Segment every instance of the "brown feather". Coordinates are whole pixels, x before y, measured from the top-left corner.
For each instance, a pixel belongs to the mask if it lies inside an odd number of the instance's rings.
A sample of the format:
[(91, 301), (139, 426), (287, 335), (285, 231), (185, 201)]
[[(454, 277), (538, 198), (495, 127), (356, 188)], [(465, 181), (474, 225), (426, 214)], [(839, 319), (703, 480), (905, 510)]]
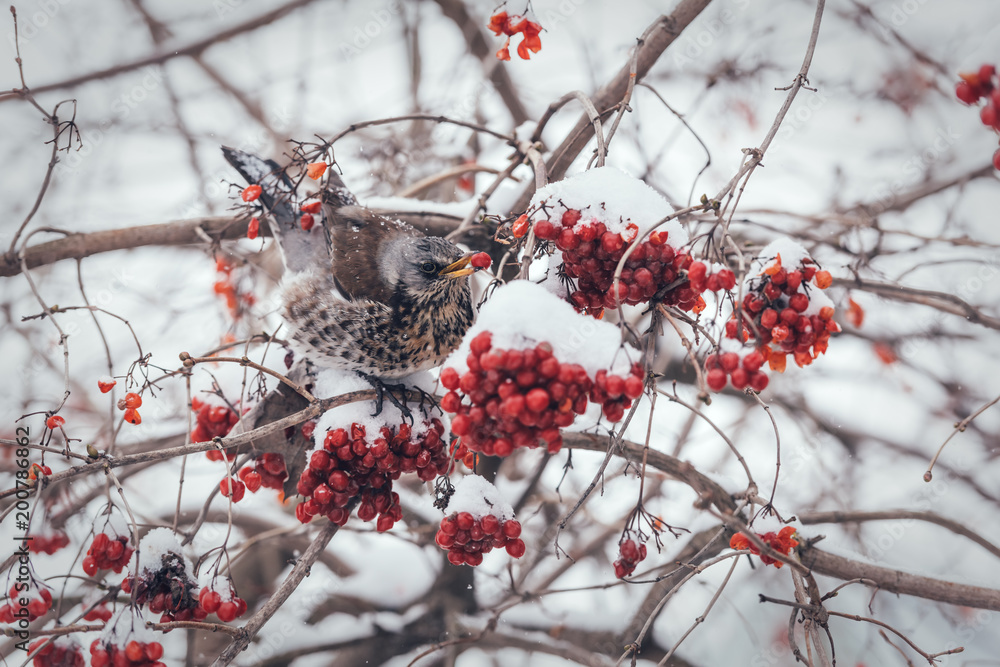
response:
[(345, 206), (338, 208), (326, 207), (325, 211), (332, 237), (332, 264), (333, 276), (338, 288), (351, 301), (370, 300), (387, 303), (393, 295), (389, 287), (381, 277), (377, 260), (382, 250), (383, 243), (388, 239), (399, 235), (420, 236), (420, 232), (407, 224), (378, 215), (368, 209), (358, 206)]

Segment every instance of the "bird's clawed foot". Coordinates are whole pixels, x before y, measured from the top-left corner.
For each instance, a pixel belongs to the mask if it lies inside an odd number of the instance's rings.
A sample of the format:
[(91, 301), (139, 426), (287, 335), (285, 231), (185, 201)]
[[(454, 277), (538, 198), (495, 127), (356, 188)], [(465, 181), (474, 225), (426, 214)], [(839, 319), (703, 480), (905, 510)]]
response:
[[(414, 420), (411, 410), (406, 405), (406, 395), (409, 388), (402, 384), (396, 384), (390, 385), (385, 383), (380, 379), (372, 375), (358, 371), (360, 376), (372, 385), (376, 392), (375, 404), (375, 411), (371, 416), (379, 416), (383, 409), (384, 398), (386, 399), (400, 411), (405, 419), (412, 425)], [(421, 389), (421, 395), (426, 394)], [(423, 395), (420, 403), (423, 404)]]

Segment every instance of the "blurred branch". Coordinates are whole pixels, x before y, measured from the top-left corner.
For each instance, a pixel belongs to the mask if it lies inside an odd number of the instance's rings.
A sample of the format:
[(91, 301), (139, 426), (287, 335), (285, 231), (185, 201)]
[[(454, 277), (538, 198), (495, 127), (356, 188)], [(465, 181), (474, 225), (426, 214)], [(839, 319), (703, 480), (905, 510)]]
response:
[[(660, 16), (647, 30), (637, 47), (638, 53), (635, 63), (635, 79), (640, 82), (662, 54), (691, 22), (708, 6), (711, 0), (681, 0), (672, 14)], [(553, 152), (548, 162), (550, 181), (561, 180), (568, 168), (593, 136), (593, 124), (588, 115), (584, 114), (567, 134), (565, 139)], [(632, 58), (629, 62), (592, 97), (594, 108), (602, 113), (620, 102), (628, 91), (632, 73)], [(532, 182), (527, 187), (511, 210), (517, 212), (526, 209), (535, 190)]]
[(844, 523), (889, 520), (914, 520), (932, 523), (943, 527), (954, 533), (965, 537), (980, 545), (994, 555), (1000, 558), (1000, 548), (984, 538), (977, 533), (958, 522), (929, 511), (892, 510), (882, 511), (838, 511), (797, 513), (797, 519), (805, 525), (825, 523)]
[[(206, 236), (217, 241), (245, 238), (249, 219), (244, 217), (224, 216), (209, 216), (200, 218), (87, 233), (71, 233), (49, 227), (48, 232), (62, 234), (64, 238), (35, 245), (24, 249), (25, 262), (29, 269), (67, 259), (78, 259), (105, 252), (151, 246), (204, 245)], [(401, 218), (429, 234), (443, 236), (457, 228), (460, 222), (459, 218), (443, 214), (418, 211), (391, 211), (376, 209), (377, 212)], [(21, 266), (16, 256), (0, 256), (0, 277), (11, 277), (21, 273)], [(269, 226), (263, 225), (259, 232), (260, 236), (270, 236)]]
[[(113, 77), (148, 66), (161, 64), (178, 56), (192, 56), (200, 54), (216, 44), (271, 23), (297, 9), (310, 4), (316, 0), (293, 0), (283, 6), (185, 46), (176, 47), (138, 60), (30, 89), (32, 94), (37, 94), (74, 87), (91, 81)], [(13, 99), (21, 98), (27, 92), (26, 88), (0, 94), (0, 103)]]
[(869, 292), (892, 300), (923, 305), (954, 315), (960, 316), (971, 322), (995, 329), (1000, 329), (1000, 319), (984, 314), (978, 309), (959, 297), (948, 293), (910, 288), (903, 286), (865, 280), (860, 278), (850, 279), (842, 279), (836, 278), (833, 283), (837, 286)]
[(802, 562), (814, 572), (844, 580), (863, 579), (875, 582), (879, 590), (964, 606), (996, 611), (1000, 611), (1000, 590), (962, 584), (925, 577), (849, 559), (806, 546), (799, 551)]

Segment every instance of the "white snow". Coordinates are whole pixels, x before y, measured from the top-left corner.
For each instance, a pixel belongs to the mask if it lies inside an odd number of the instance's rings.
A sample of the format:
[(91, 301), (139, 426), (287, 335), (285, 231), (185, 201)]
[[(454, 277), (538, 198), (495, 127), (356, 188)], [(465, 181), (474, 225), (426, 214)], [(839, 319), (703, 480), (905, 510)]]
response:
[(758, 272), (770, 267), (780, 253), (782, 266), (788, 270), (793, 270), (801, 264), (803, 259), (810, 258), (808, 251), (799, 243), (787, 237), (779, 237), (763, 248), (754, 261), (755, 266), (759, 264)]
[[(576, 228), (595, 220), (605, 223), (609, 231), (621, 233), (631, 224), (637, 225), (640, 238), (673, 212), (666, 200), (650, 186), (617, 168), (606, 166), (592, 169), (550, 184), (538, 190), (532, 199), (529, 210), (537, 209), (544, 205), (546, 209), (535, 214), (532, 219), (538, 220), (547, 217), (558, 224), (565, 210), (576, 209), (582, 211), (582, 216)], [(668, 232), (667, 242), (674, 248), (680, 248), (688, 242), (688, 236), (676, 219), (655, 227), (658, 232)]]
[[(389, 400), (384, 399), (382, 412), (376, 417), (371, 415), (374, 410), (374, 401), (370, 400), (358, 401), (330, 409), (321, 415), (317, 421), (314, 437), (317, 446), (322, 446), (326, 433), (340, 428), (348, 429), (355, 423), (365, 428), (367, 442), (373, 442), (382, 427), (386, 426), (394, 430), (404, 423), (404, 416)], [(318, 372), (314, 385), (313, 393), (318, 398), (329, 398), (356, 391), (372, 390), (371, 384), (352, 372), (335, 369), (323, 369)], [(435, 383), (433, 378), (428, 372), (421, 372), (392, 382), (420, 388), (432, 393)], [(429, 419), (420, 419), (420, 410), (415, 405), (411, 407), (414, 417), (414, 423), (412, 427), (412, 436), (417, 437), (426, 432), (431, 426)], [(447, 427), (447, 422), (439, 415), (435, 414)]]
[(576, 312), (572, 305), (553, 294), (541, 285), (526, 280), (516, 280), (498, 288), (480, 310), (476, 323), (467, 332), (459, 348), (450, 355), (442, 366), (452, 367), (461, 373), (467, 370), (466, 359), (470, 351), (470, 341), (483, 331), (491, 332), (493, 349), (525, 349), (546, 341), (552, 346), (554, 355), (560, 362), (580, 364), (592, 377), (601, 369), (621, 375), (628, 375), (633, 362), (639, 361), (639, 353), (629, 346), (623, 346), (618, 326)]
[(462, 478), (456, 485), (454, 494), (449, 501), (448, 512), (467, 512), (478, 519), (491, 514), (505, 521), (514, 518), (514, 512), (511, 506), (494, 486), (484, 478), (478, 475), (471, 474)]
[(154, 572), (160, 569), (163, 556), (169, 553), (174, 553), (178, 555), (183, 563), (189, 577), (193, 578), (193, 565), (189, 558), (183, 554), (182, 547), (175, 534), (171, 529), (163, 527), (151, 530), (144, 536), (140, 542), (137, 556), (139, 560), (139, 570), (137, 574), (141, 576), (148, 572)]
[(141, 609), (135, 609), (133, 614), (132, 608), (128, 605), (123, 605), (119, 611), (109, 619), (100, 637), (100, 644), (110, 644), (120, 647), (126, 646), (128, 642), (133, 640), (143, 643), (157, 642), (163, 636), (146, 627)]

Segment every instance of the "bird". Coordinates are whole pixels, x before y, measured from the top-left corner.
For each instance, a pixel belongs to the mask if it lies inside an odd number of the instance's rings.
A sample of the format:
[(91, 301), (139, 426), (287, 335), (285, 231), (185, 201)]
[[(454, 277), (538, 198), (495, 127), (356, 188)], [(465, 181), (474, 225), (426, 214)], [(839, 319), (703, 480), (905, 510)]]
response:
[(332, 168), (321, 195), (323, 213), (319, 235), (302, 229), (297, 220), (294, 201), (296, 189), (277, 163), (233, 148), (223, 147), (224, 156), (249, 184), (262, 186), (261, 201), (271, 214), (268, 222), (281, 250), (286, 275), (283, 281), (283, 315), (295, 348), (316, 366), (353, 371), (370, 381), (378, 391), (376, 414), (381, 410), (381, 397), (389, 382), (438, 366), (459, 344), (475, 318), (469, 276), (477, 269), (469, 264), (474, 253), (464, 251), (447, 239), (426, 235), (409, 224), (379, 214), (361, 205)]

